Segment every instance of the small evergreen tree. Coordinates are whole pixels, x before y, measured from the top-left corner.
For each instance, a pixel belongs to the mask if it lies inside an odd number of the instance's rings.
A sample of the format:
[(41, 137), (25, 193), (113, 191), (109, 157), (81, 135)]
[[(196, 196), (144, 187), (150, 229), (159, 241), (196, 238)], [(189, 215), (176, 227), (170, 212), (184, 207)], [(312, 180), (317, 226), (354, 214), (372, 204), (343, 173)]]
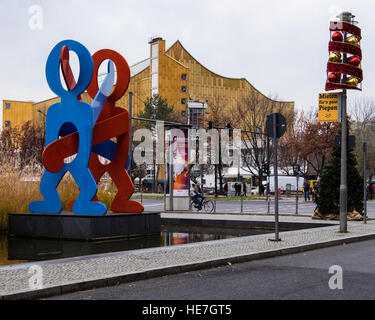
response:
[[(314, 203), (318, 204), (316, 208), (320, 215), (339, 214), (340, 203), (339, 198), (340, 200), (341, 158), (341, 149), (335, 148), (332, 154), (332, 158), (325, 167), (319, 183), (318, 193)], [(355, 210), (358, 212), (363, 212), (363, 180), (358, 171), (356, 166), (357, 164), (356, 158), (353, 152), (353, 149), (348, 149), (347, 160), (347, 186), (348, 190), (347, 213), (351, 212)]]
[[(152, 97), (147, 99), (144, 103), (144, 110), (138, 116), (142, 118), (164, 121), (176, 121), (176, 118), (174, 114), (174, 110), (173, 106), (169, 106), (167, 100), (162, 98), (158, 95), (153, 95)], [(143, 126), (150, 128), (155, 124), (147, 123), (143, 123)]]

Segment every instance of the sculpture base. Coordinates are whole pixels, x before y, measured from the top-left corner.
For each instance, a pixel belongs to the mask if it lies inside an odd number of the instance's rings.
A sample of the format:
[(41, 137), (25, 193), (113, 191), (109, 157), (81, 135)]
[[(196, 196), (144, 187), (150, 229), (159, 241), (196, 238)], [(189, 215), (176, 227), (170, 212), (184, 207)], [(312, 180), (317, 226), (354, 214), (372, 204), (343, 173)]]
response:
[(11, 237), (46, 238), (84, 240), (93, 240), (135, 237), (156, 234), (160, 233), (160, 213), (151, 212), (135, 213), (108, 213), (103, 216), (94, 216), (76, 215), (70, 212), (64, 212), (60, 214), (30, 214), (10, 213), (8, 216), (8, 235)]

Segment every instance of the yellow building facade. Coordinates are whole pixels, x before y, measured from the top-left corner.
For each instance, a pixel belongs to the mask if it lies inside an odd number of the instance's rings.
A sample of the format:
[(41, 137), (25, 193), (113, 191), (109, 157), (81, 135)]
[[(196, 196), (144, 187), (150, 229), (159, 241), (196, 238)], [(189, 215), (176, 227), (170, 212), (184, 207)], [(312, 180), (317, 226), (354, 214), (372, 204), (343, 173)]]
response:
[[(277, 106), (279, 103), (285, 113), (294, 113), (294, 102), (284, 102), (271, 100), (256, 89), (244, 78), (230, 78), (219, 75), (209, 70), (201, 64), (177, 40), (169, 49), (165, 49), (165, 41), (161, 38), (154, 38), (149, 43), (151, 56), (131, 66), (131, 78), (127, 92), (117, 103), (118, 107), (129, 108), (129, 92), (133, 92), (132, 106), (133, 116), (138, 116), (143, 110), (146, 99), (156, 94), (167, 100), (169, 105), (173, 107), (180, 120), (185, 123), (192, 122), (192, 109), (199, 110), (199, 104), (208, 116), (213, 105), (219, 103), (225, 107), (225, 111), (229, 114), (234, 112), (238, 104), (249, 95), (256, 95)], [(6, 100), (3, 101), (3, 128), (19, 126), (28, 121), (38, 122), (43, 120), (49, 106), (59, 101), (61, 99), (57, 97), (38, 103)], [(91, 102), (91, 98), (85, 92), (82, 96), (82, 101)], [(205, 120), (209, 120), (209, 115)]]

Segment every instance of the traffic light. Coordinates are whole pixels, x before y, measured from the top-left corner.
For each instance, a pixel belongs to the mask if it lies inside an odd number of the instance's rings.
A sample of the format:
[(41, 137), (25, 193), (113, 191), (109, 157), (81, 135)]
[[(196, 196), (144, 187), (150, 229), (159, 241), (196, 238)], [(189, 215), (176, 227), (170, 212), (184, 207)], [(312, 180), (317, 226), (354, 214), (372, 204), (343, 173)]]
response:
[(295, 166), (294, 169), (294, 174), (295, 176), (299, 176), (301, 171), (300, 169), (300, 165), (299, 164)]
[(269, 172), (269, 167), (268, 163), (264, 163), (262, 167), (262, 171), (265, 175), (269, 175), (270, 171)]

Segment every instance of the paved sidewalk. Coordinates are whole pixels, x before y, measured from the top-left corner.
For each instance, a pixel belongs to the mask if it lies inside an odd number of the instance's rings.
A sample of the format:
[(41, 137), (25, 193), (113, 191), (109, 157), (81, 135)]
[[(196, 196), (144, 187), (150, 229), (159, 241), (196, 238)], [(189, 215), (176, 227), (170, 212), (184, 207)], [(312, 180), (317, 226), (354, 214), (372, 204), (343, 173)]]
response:
[[(273, 242), (268, 240), (274, 235), (268, 234), (189, 244), (185, 245), (138, 250), (56, 260), (4, 267), (0, 267), (0, 299), (15, 299), (38, 298), (97, 287), (112, 285), (122, 282), (127, 282), (170, 274), (207, 268), (232, 263), (241, 262), (287, 254), (355, 241), (375, 238), (375, 220), (370, 220), (366, 225), (361, 222), (348, 222), (348, 228), (349, 232), (345, 234), (339, 233), (338, 221), (328, 223), (334, 224), (330, 227), (326, 227), (284, 232), (280, 232), (281, 242)], [(162, 217), (218, 219), (231, 219), (257, 221), (273, 220), (273, 216), (237, 215), (175, 214), (162, 214)], [(30, 280), (33, 275), (31, 267), (36, 265), (41, 266), (43, 273), (43, 289), (31, 290), (29, 284)], [(290, 222), (301, 221), (312, 224), (316, 222), (309, 217), (281, 216), (280, 221)], [(323, 223), (319, 219), (316, 223)]]

